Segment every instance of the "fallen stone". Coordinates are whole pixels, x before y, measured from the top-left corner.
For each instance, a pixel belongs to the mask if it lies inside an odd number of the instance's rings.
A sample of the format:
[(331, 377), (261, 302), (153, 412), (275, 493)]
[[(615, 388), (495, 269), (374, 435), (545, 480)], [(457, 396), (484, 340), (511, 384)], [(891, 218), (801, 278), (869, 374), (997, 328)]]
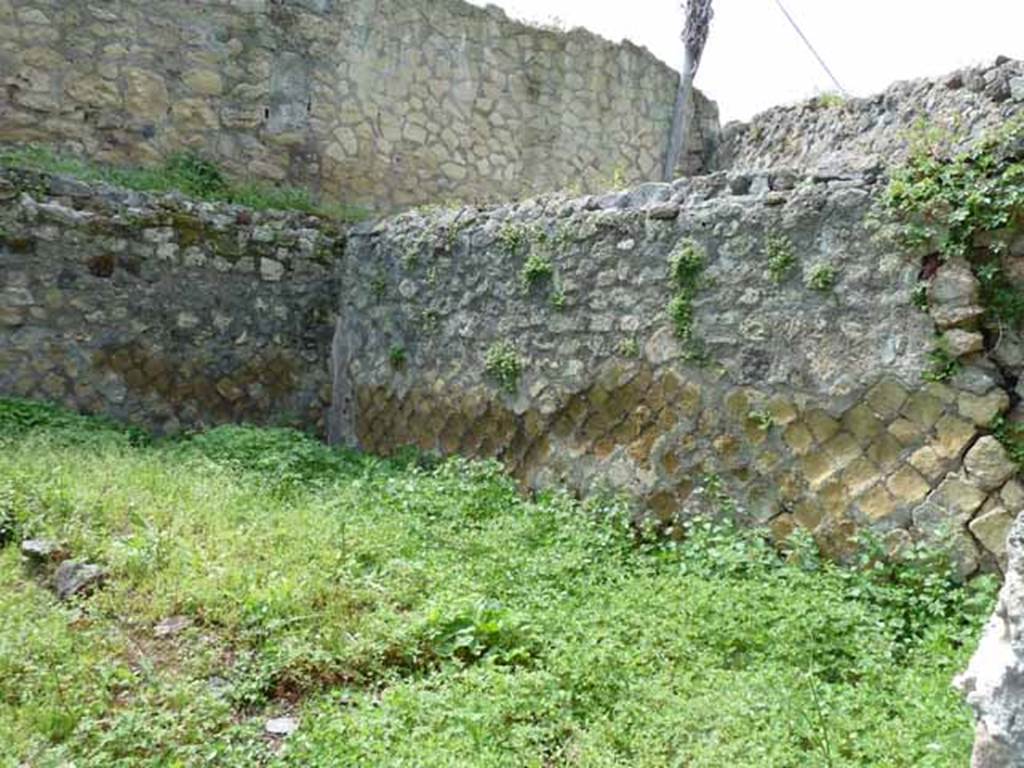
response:
[(191, 617), (183, 616), (172, 616), (161, 621), (154, 627), (154, 635), (158, 638), (163, 638), (172, 637), (191, 627), (195, 623)]
[(969, 479), (978, 487), (985, 491), (992, 491), (1006, 483), (1015, 473), (1017, 468), (1004, 447), (995, 437), (989, 435), (979, 438), (966, 455), (964, 463)]
[(299, 723), (297, 719), (292, 717), (281, 717), (268, 720), (265, 724), (264, 729), (267, 734), (276, 737), (287, 737), (297, 730)]
[(46, 539), (26, 539), (21, 542), (20, 549), (21, 554), (32, 563), (39, 565), (58, 562), (66, 557), (66, 551), (58, 542)]
[(86, 596), (101, 586), (105, 582), (107, 574), (101, 567), (94, 564), (71, 561), (66, 561), (59, 566), (54, 577), (54, 586), (59, 600), (68, 600), (76, 596)]

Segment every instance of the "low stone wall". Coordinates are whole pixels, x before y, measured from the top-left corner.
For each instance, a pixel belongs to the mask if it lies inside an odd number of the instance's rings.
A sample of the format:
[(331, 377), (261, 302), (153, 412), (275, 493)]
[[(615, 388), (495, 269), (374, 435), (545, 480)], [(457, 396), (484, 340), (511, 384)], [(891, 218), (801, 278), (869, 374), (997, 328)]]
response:
[(173, 196), (157, 197), (84, 184), (70, 179), (15, 171), (0, 171), (0, 394), (48, 399), (81, 411), (101, 413), (163, 432), (243, 420), (321, 430), (330, 394), (328, 360), (337, 292), (334, 265), (344, 246), (344, 234), (323, 221), (299, 215), (257, 213), (234, 206), (198, 204)]
[[(613, 44), (581, 29), (566, 33), (515, 23), (494, 7), (482, 9), (457, 0), (181, 0), (118, 0), (0, 0), (0, 141), (30, 141), (60, 146), (103, 161), (147, 163), (186, 147), (200, 150), (238, 175), (313, 188), (325, 197), (386, 211), (441, 200), (506, 199), (569, 186), (601, 187), (617, 176), (625, 183), (659, 178), (679, 75), (651, 54), (631, 44)], [(718, 134), (715, 105), (698, 93), (694, 133), (679, 169), (690, 174), (707, 168)]]
[[(631, 492), (664, 527), (730, 498), (740, 519), (767, 524), (781, 538), (799, 526), (812, 532), (829, 554), (847, 556), (857, 530), (875, 529), (894, 546), (929, 536), (953, 542), (963, 575), (996, 566), (1005, 557), (1004, 534), (1022, 498), (1004, 449), (986, 433), (993, 418), (1009, 408), (1012, 383), (984, 354), (981, 334), (955, 327), (978, 318), (978, 285), (968, 268), (955, 262), (944, 265), (930, 279), (930, 316), (911, 302), (922, 264), (892, 243), (870, 214), (883, 182), (874, 173), (803, 177), (784, 172), (722, 173), (670, 185), (650, 184), (622, 193), (571, 199), (555, 195), (485, 210), (470, 208), (407, 214), (353, 231), (345, 262), (335, 356), (334, 439), (386, 454), (405, 443), (444, 453), (500, 458), (528, 488), (561, 485), (583, 494), (605, 487)], [(923, 377), (940, 330), (954, 342), (965, 367), (950, 382), (928, 382)]]
[(890, 167), (904, 157), (915, 139), (927, 134), (932, 141), (942, 135), (957, 136), (968, 142), (1005, 122), (1024, 103), (1024, 61), (1000, 59), (991, 66), (966, 68), (938, 79), (920, 79), (895, 83), (881, 93), (865, 98), (820, 97), (796, 105), (774, 107), (746, 122), (726, 125), (716, 161), (719, 169), (747, 170), (791, 166), (827, 174), (832, 169)]

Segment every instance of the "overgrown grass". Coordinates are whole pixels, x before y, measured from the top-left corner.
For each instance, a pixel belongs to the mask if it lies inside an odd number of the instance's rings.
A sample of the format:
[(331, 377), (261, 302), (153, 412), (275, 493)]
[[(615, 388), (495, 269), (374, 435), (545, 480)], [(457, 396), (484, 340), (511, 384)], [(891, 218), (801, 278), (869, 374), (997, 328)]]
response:
[[(846, 570), (818, 561), (806, 539), (797, 541), (788, 565), (758, 536), (708, 522), (694, 523), (685, 542), (673, 546), (636, 536), (624, 505), (608, 498), (583, 505), (557, 493), (526, 501), (493, 463), (388, 461), (330, 450), (295, 432), (228, 427), (166, 445), (141, 442), (131, 433), (26, 403), (0, 401), (0, 512), (15, 540), (29, 536), (59, 538), (75, 556), (103, 564), (111, 572), (107, 587), (91, 597), (62, 605), (21, 563), (13, 542), (0, 555), (0, 764), (95, 766), (256, 765), (337, 766), (927, 766), (962, 766), (968, 761), (972, 729), (969, 715), (949, 684), (964, 662), (993, 595), (990, 583), (961, 588), (935, 562)], [(262, 735), (264, 720), (285, 711), (299, 717), (299, 730), (282, 743)], [(155, 624), (177, 614), (195, 622), (174, 638), (155, 638)]]
[(68, 175), (87, 181), (99, 181), (134, 190), (158, 193), (177, 191), (197, 199), (239, 204), (259, 210), (271, 209), (300, 211), (348, 222), (360, 221), (368, 216), (368, 211), (357, 206), (315, 201), (306, 189), (230, 179), (217, 165), (195, 153), (181, 152), (170, 155), (162, 165), (150, 167), (124, 167), (102, 164), (65, 154), (58, 153), (47, 147), (35, 145), (20, 146), (0, 146), (0, 167), (12, 167)]

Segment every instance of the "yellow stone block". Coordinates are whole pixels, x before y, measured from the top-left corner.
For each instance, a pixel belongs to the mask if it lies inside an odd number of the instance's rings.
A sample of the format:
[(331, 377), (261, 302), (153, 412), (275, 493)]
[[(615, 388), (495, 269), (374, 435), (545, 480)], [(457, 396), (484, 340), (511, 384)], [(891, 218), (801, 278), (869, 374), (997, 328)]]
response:
[(919, 441), (926, 431), (922, 426), (905, 418), (898, 418), (889, 425), (888, 432), (897, 440), (904, 445), (908, 445), (915, 442)]
[(844, 429), (856, 436), (862, 444), (867, 444), (883, 430), (884, 424), (874, 413), (872, 409), (865, 404), (858, 404), (845, 413), (842, 418), (842, 424)]
[(881, 470), (872, 462), (864, 457), (858, 457), (846, 468), (841, 477), (842, 482), (850, 496), (854, 497), (858, 496), (880, 480), (882, 476)]
[(925, 497), (930, 489), (930, 485), (913, 467), (906, 465), (889, 478), (886, 486), (896, 499), (903, 504), (911, 504)]
[(940, 399), (924, 391), (912, 394), (903, 407), (902, 414), (908, 419), (926, 429), (931, 428), (944, 413), (944, 405)]
[(892, 380), (883, 380), (874, 386), (869, 392), (867, 398), (867, 403), (877, 415), (883, 418), (889, 418), (896, 415), (907, 399), (907, 391), (901, 384)]
[(794, 405), (786, 400), (778, 397), (773, 399), (767, 404), (767, 409), (776, 425), (783, 427), (789, 425), (797, 419), (798, 414)]
[(815, 409), (806, 413), (804, 421), (817, 441), (823, 443), (828, 440), (839, 431), (840, 425), (838, 421), (830, 416), (824, 411), (820, 409)]
[(733, 420), (740, 421), (745, 421), (750, 411), (750, 401), (745, 391), (741, 389), (734, 389), (727, 394), (724, 399), (724, 404), (726, 412)]
[(804, 425), (800, 423), (795, 423), (786, 428), (783, 438), (788, 447), (797, 455), (801, 455), (807, 452), (813, 444), (813, 436), (808, 428)]
[(825, 517), (823, 506), (815, 500), (807, 499), (801, 501), (794, 507), (793, 516), (798, 524), (802, 527), (809, 530), (815, 530)]
[(975, 426), (971, 423), (947, 414), (940, 419), (936, 426), (936, 439), (934, 445), (937, 454), (943, 458), (953, 458), (958, 456), (974, 436), (976, 430)]
[(1000, 389), (996, 389), (984, 396), (980, 396), (967, 392), (962, 392), (957, 402), (959, 414), (979, 426), (989, 426), (996, 416), (1008, 409), (1009, 405), (1009, 398), (1006, 392)]
[(823, 445), (823, 449), (839, 469), (845, 467), (861, 454), (861, 448), (859, 442), (850, 434), (846, 432), (840, 432)]
[(932, 445), (925, 445), (920, 448), (909, 457), (908, 462), (927, 479), (931, 481), (936, 481), (945, 474), (945, 462)]
[(898, 465), (903, 448), (900, 443), (888, 433), (884, 433), (877, 438), (868, 448), (866, 452), (867, 457), (884, 470), (889, 470)]
[(800, 470), (809, 484), (814, 488), (818, 487), (833, 474), (834, 468), (831, 460), (822, 450), (805, 455), (799, 462)]
[(872, 521), (879, 521), (891, 515), (896, 510), (896, 502), (884, 486), (877, 485), (865, 493), (858, 501), (859, 509)]

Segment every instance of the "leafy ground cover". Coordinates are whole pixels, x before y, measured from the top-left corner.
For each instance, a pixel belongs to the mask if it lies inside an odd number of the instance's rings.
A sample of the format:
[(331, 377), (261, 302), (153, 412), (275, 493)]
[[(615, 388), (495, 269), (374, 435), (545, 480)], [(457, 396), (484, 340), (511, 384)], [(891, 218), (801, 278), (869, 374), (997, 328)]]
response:
[(48, 147), (36, 145), (18, 146), (0, 146), (0, 166), (63, 174), (87, 181), (98, 181), (137, 191), (160, 193), (176, 191), (197, 199), (238, 204), (259, 210), (274, 209), (306, 212), (346, 222), (358, 221), (366, 218), (369, 212), (359, 207), (314, 200), (306, 189), (232, 179), (215, 164), (193, 152), (180, 152), (172, 154), (160, 165), (148, 167), (127, 167), (104, 164), (57, 152)]
[[(910, 565), (844, 569), (820, 562), (805, 540), (783, 558), (757, 534), (697, 521), (682, 544), (647, 542), (632, 530), (625, 504), (608, 498), (581, 504), (559, 493), (526, 500), (494, 464), (414, 459), (388, 461), (331, 450), (295, 431), (231, 427), (161, 444), (108, 424), (21, 401), (0, 402), (0, 589), (0, 765), (151, 766), (732, 766), (963, 766), (969, 761), (972, 721), (949, 682), (965, 664), (994, 593), (991, 581), (958, 587), (938, 561), (922, 554)], [(110, 573), (105, 588), (63, 604), (21, 561), (17, 542), (29, 536), (60, 540), (74, 557), (100, 564)], [(299, 728), (285, 739), (266, 735), (265, 722), (283, 714), (296, 718)], [(155, 629), (168, 617), (183, 617), (184, 630), (161, 637)]]

